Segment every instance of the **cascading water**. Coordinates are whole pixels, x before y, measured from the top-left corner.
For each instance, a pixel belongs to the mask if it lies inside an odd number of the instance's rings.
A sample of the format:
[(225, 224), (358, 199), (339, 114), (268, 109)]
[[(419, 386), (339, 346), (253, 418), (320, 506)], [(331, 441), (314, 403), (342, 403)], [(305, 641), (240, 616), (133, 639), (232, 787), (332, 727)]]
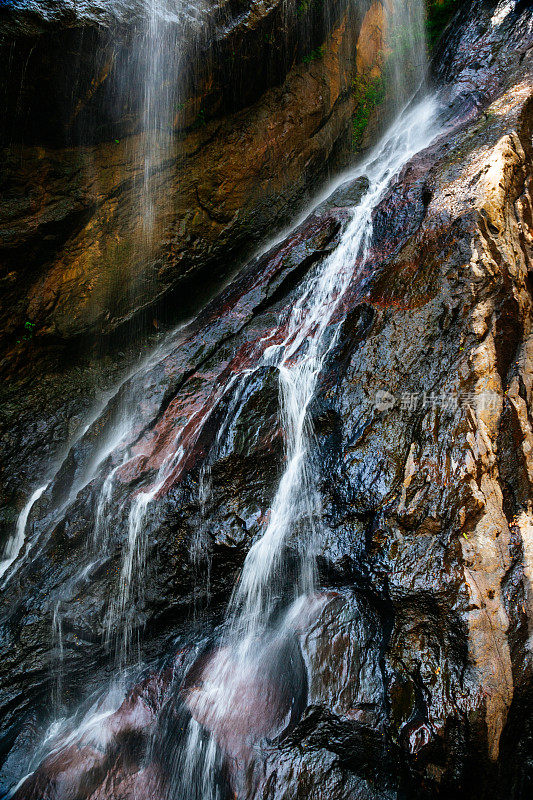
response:
[(31, 510), (36, 502), (47, 488), (47, 483), (35, 490), (22, 510), (17, 521), (16, 531), (14, 535), (7, 544), (4, 555), (4, 559), (0, 563), (0, 578), (4, 575), (16, 559), (24, 546), (26, 527)]
[[(391, 163), (383, 162), (383, 172), (370, 176), (371, 188), (353, 223), (354, 232), (347, 231), (335, 256), (304, 290), (289, 319), (284, 321), (290, 330), (284, 342), (267, 349), (261, 358), (238, 378), (241, 383), (252, 372), (265, 364), (275, 365), (279, 372), (282, 419), (286, 433), (288, 465), (273, 503), (269, 524), (263, 538), (253, 547), (242, 578), (234, 594), (230, 610), (231, 626), (242, 634), (242, 624), (255, 633), (269, 625), (268, 595), (275, 591), (269, 587), (288, 530), (300, 530), (299, 545), (304, 552), (313, 540), (314, 520), (320, 516), (318, 499), (312, 487), (307, 456), (310, 434), (307, 411), (323, 359), (334, 341), (328, 324), (353, 274), (347, 265), (362, 259), (371, 234), (370, 215), (391, 178), (408, 157), (423, 145), (423, 133), (419, 145), (413, 151), (402, 141), (383, 144), (383, 150), (392, 149)], [(107, 623), (108, 641), (115, 633), (120, 663), (126, 663), (131, 641), (132, 623), (127, 611), (133, 581), (141, 591), (145, 542), (143, 532), (146, 517), (151, 505), (186, 455), (180, 439), (193, 428), (200, 429), (216, 404), (234, 389), (233, 380), (210, 400), (210, 410), (196, 414), (176, 437), (174, 451), (165, 458), (151, 487), (134, 498), (129, 514), (128, 541), (121, 571), (118, 597), (111, 602)], [(147, 30), (144, 47), (147, 54), (144, 105), (146, 127), (154, 138), (147, 139), (142, 199), (147, 229), (153, 234), (155, 197), (151, 182), (154, 153), (167, 142), (171, 127), (170, 108), (175, 92), (170, 92), (163, 76), (175, 63), (168, 31), (169, 19), (173, 21), (172, 4), (161, 5), (160, 0), (150, 0)], [(386, 71), (391, 81), (392, 104), (399, 109), (410, 93), (421, 85), (425, 73), (424, 4), (418, 0), (397, 0), (387, 5), (385, 44)], [(310, 592), (313, 584), (312, 560), (303, 559), (296, 595)]]
[[(132, 106), (139, 109), (139, 132), (126, 143), (132, 164), (140, 165), (135, 178), (138, 200), (132, 222), (137, 218), (141, 221), (132, 237), (134, 260), (140, 264), (156, 258), (161, 242), (163, 220), (170, 201), (168, 187), (161, 183), (161, 167), (173, 158), (175, 145), (174, 124), (180, 98), (179, 68), (181, 55), (180, 36), (184, 13), (195, 8), (180, 0), (143, 0), (144, 10), (135, 48), (118, 70), (116, 91), (120, 100), (130, 96)], [(142, 538), (139, 534), (152, 494), (136, 497), (130, 510), (128, 543), (121, 572), (120, 587), (116, 598), (112, 599), (108, 613), (105, 638), (116, 649), (117, 663), (124, 664), (130, 655), (132, 621), (127, 609), (133, 570), (142, 566)], [(106, 544), (105, 534), (112, 522), (107, 515), (107, 505), (112, 493), (114, 476), (120, 465), (120, 460), (111, 470), (103, 485), (97, 506), (93, 537), (88, 543), (91, 553)], [(102, 461), (127, 438), (132, 424), (132, 418), (126, 401), (111, 443), (99, 457)], [(144, 280), (142, 268), (128, 284), (127, 291), (135, 295)], [(59, 606), (54, 613), (54, 631), (62, 630)], [(61, 658), (64, 650), (58, 647)], [(60, 663), (57, 668), (60, 674), (62, 668)]]
[[(393, 178), (407, 161), (430, 141), (434, 134), (434, 106), (431, 100), (424, 100), (398, 117), (387, 135), (359, 169), (358, 174), (368, 177), (369, 189), (355, 210), (339, 245), (305, 284), (298, 299), (280, 325), (288, 331), (283, 342), (264, 348), (262, 363), (275, 365), (279, 375), (281, 417), (286, 443), (286, 466), (271, 506), (265, 532), (249, 551), (228, 609), (226, 630), (219, 648), (204, 669), (201, 678), (202, 686), (190, 693), (187, 701), (193, 717), (187, 748), (196, 747), (196, 719), (210, 731), (217, 742), (236, 757), (243, 758), (254, 742), (273, 730), (255, 725), (253, 718), (243, 726), (248, 710), (269, 695), (268, 681), (264, 680), (265, 664), (274, 662), (302, 622), (302, 616), (313, 613), (314, 564), (320, 521), (320, 498), (314, 483), (310, 455), (313, 434), (308, 412), (324, 360), (335, 344), (340, 328), (339, 312), (345, 292), (355, 279), (354, 266), (363, 267), (372, 235), (372, 213)], [(217, 786), (212, 783), (211, 794), (200, 788), (197, 779), (196, 785), (182, 786), (183, 796), (212, 800), (217, 797)], [(206, 773), (213, 773), (212, 745), (205, 745), (198, 755), (204, 762), (200, 783), (205, 788)], [(292, 565), (290, 587), (288, 591), (284, 551), (289, 547), (299, 555), (296, 576)], [(276, 716), (276, 709), (264, 707), (261, 717), (281, 727), (287, 720)], [(240, 730), (237, 743), (228, 731)], [(188, 763), (193, 756), (189, 751), (186, 756)]]
[[(141, 219), (132, 235), (134, 260), (141, 263), (155, 257), (160, 244), (161, 220), (170, 201), (167, 187), (161, 184), (160, 174), (161, 166), (172, 158), (174, 145), (174, 119), (179, 102), (180, 27), (187, 4), (178, 0), (144, 0), (143, 20), (135, 48), (117, 69), (115, 90), (121, 103), (129, 97), (131, 106), (139, 111), (138, 133), (126, 143), (132, 164), (141, 165), (134, 180), (137, 186), (138, 206), (133, 216)], [(115, 640), (118, 660), (125, 659), (129, 650), (130, 638), (127, 632), (132, 624), (124, 613), (129, 595), (128, 591), (137, 540), (135, 524), (142, 525), (142, 504), (138, 503), (131, 511), (130, 542), (123, 569), (123, 578), (119, 595), (112, 603), (108, 617), (107, 640)], [(26, 527), (31, 510), (46, 490), (47, 482), (34, 492), (20, 513), (14, 535), (7, 545), (0, 564), (0, 579), (7, 572), (6, 580), (10, 578), (9, 571), (19, 555), (28, 555), (33, 543), (26, 536)], [(121, 418), (103, 446), (95, 454), (84, 476), (80, 476), (62, 508), (66, 508), (76, 495), (93, 477), (99, 465), (127, 438), (133, 420), (126, 403)], [(117, 466), (113, 468), (105, 481), (97, 508), (93, 540), (88, 543), (88, 550), (92, 555), (99, 545), (106, 546), (103, 537), (110, 522), (106, 517), (106, 502), (109, 498)], [(52, 629), (58, 656), (56, 690), (57, 708), (61, 706), (61, 677), (63, 656), (61, 602), (54, 609)], [(136, 294), (144, 278), (142, 269), (127, 286), (127, 291)], [(87, 574), (88, 564), (71, 580), (72, 588)], [(120, 633), (112, 628), (121, 614), (125, 618)], [(71, 446), (75, 445), (89, 427), (89, 422)], [(114, 103), (117, 98), (111, 96), (110, 103)]]
[[(368, 189), (352, 214), (333, 253), (322, 260), (301, 287), (295, 301), (281, 312), (275, 334), (261, 339), (246, 362), (234, 371), (224, 383), (213, 383), (200, 406), (193, 404), (173, 436), (171, 448), (165, 449), (155, 433), (155, 467), (148, 482), (121, 501), (127, 532), (115, 596), (110, 599), (103, 637), (116, 648), (116, 677), (106, 700), (98, 704), (66, 738), (70, 741), (104, 725), (124, 696), (119, 684), (131, 659), (135, 603), (143, 590), (147, 519), (169, 486), (186, 471), (188, 454), (217, 408), (229, 404), (214, 447), (222, 447), (249, 381), (259, 369), (276, 369), (279, 383), (280, 419), (285, 445), (285, 464), (261, 535), (248, 552), (217, 640), (183, 694), (190, 715), (173, 760), (173, 775), (167, 786), (167, 795), (178, 800), (216, 800), (220, 795), (218, 778), (225, 753), (240, 767), (250, 758), (260, 740), (284, 728), (294, 705), (288, 696), (273, 691), (282, 664), (295, 661), (295, 638), (321, 606), (315, 595), (315, 557), (320, 544), (321, 506), (312, 465), (313, 433), (309, 412), (323, 365), (338, 338), (345, 295), (365, 266), (373, 231), (373, 211), (404, 164), (434, 137), (434, 104), (428, 98), (401, 111), (382, 140), (351, 177), (364, 176), (368, 181)], [(171, 75), (176, 43), (172, 6), (151, 0), (145, 37), (143, 100), (145, 135), (141, 197), (147, 253), (157, 236), (158, 194), (155, 179), (162, 152), (171, 153), (172, 106), (176, 91), (169, 92), (166, 71)], [(87, 579), (98, 555), (107, 550), (117, 507), (113, 502), (120, 476), (150, 456), (144, 451), (137, 406), (148, 367), (144, 364), (131, 379), (118, 426), (85, 478), (87, 482), (101, 462), (107, 470), (101, 485), (86, 562), (71, 583)], [(398, 103), (423, 79), (424, 42), (421, 27), (423, 3), (398, 0), (390, 4), (388, 30), (391, 69)], [(22, 547), (26, 523), (33, 503), (46, 491), (44, 487), (36, 491), (21, 515), (5, 572)], [(56, 603), (53, 623), (63, 655), (61, 602)], [(176, 334), (148, 363), (164, 362)], [(234, 777), (234, 791), (239, 792), (239, 777)], [(206, 480), (201, 488), (204, 495), (210, 483)]]
[[(308, 412), (323, 364), (340, 331), (340, 319), (334, 322), (346, 291), (365, 264), (372, 237), (372, 214), (399, 169), (433, 138), (435, 108), (431, 100), (426, 100), (402, 111), (375, 150), (358, 169), (358, 174), (367, 178), (369, 188), (347, 226), (338, 247), (303, 286), (299, 298), (278, 325), (287, 332), (282, 342), (264, 348), (261, 363), (277, 367), (279, 378), (280, 414), (286, 445), (286, 465), (271, 506), (265, 532), (250, 549), (228, 607), (226, 629), (221, 646), (204, 668), (200, 687), (189, 694), (188, 704), (192, 714), (184, 764), (194, 761), (194, 749), (201, 768), (193, 781), (191, 769), (183, 770), (180, 779), (182, 796), (214, 800), (219, 796), (213, 777), (216, 751), (211, 739), (199, 749), (196, 722), (201, 722), (220, 746), (237, 758), (246, 758), (247, 749), (272, 729), (255, 726), (253, 718), (243, 727), (242, 721), (265, 696), (270, 703), (268, 682), (264, 681), (265, 663), (274, 662), (294, 633), (307, 605), (307, 614), (313, 607), (317, 529), (320, 525), (320, 498), (315, 485), (310, 455), (313, 434)], [(389, 69), (398, 106), (423, 81), (425, 68), (424, 16), (422, 3), (392, 3), (388, 24)], [(298, 554), (298, 565), (288, 592), (283, 553), (290, 544)], [(277, 713), (264, 706), (262, 718), (274, 722)], [(287, 715), (277, 718), (278, 729), (288, 722)], [(240, 730), (237, 743), (229, 731)]]

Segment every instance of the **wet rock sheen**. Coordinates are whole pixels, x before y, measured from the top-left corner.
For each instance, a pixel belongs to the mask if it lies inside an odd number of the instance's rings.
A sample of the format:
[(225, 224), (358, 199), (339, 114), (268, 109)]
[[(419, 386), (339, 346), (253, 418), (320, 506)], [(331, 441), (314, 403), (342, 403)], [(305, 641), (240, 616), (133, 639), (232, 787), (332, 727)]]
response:
[[(33, 772), (16, 790), (14, 800), (168, 800), (189, 766), (181, 760), (187, 738), (194, 733), (199, 750), (217, 743), (211, 771), (221, 799), (292, 800), (527, 798), (533, 786), (533, 668), (529, 635), (533, 621), (533, 371), (532, 298), (533, 250), (532, 149), (533, 115), (532, 10), (521, 2), (502, 17), (491, 4), (475, 0), (462, 6), (437, 49), (432, 69), (442, 132), (407, 163), (375, 208), (368, 257), (330, 320), (339, 332), (324, 361), (309, 409), (311, 453), (322, 517), (316, 557), (319, 589), (293, 620), (290, 637), (272, 647), (273, 656), (257, 678), (237, 682), (234, 705), (216, 719), (206, 711), (214, 662), (232, 663), (221, 629), (223, 614), (250, 548), (260, 537), (286, 463), (276, 367), (266, 362), (242, 385), (235, 379), (256, 363), (266, 341), (280, 343), (303, 281), (338, 248), (354, 205), (363, 201), (370, 185), (355, 175), (269, 251), (251, 261), (191, 322), (167, 338), (155, 358), (128, 379), (74, 445), (29, 515), (33, 557), (18, 560), (0, 601), (0, 729), (4, 787), (12, 786), (52, 715), (47, 698), (56, 697), (68, 715), (108, 681), (115, 664), (108, 615), (121, 573), (131, 499), (157, 485), (157, 501), (146, 515), (142, 550), (133, 562), (145, 578), (118, 610), (133, 639), (141, 633), (143, 671), (132, 670), (126, 690), (97, 729), (61, 739), (31, 765)], [(50, 438), (80, 412), (67, 399), (54, 414), (44, 408), (33, 427), (6, 439), (11, 487), (17, 477), (35, 487), (29, 455)], [(282, 549), (287, 570), (275, 586), (280, 599), (298, 580), (298, 545), (292, 537)], [(106, 507), (112, 527), (95, 530), (95, 512), (111, 470), (114, 483)], [(113, 449), (108, 440), (126, 410), (132, 422), (127, 443)], [(184, 452), (158, 485), (161, 465), (173, 456), (178, 428)], [(273, 620), (277, 624), (285, 609), (273, 599)], [(262, 104), (284, 102), (276, 88)], [(328, 35), (341, 36), (341, 14)], [(51, 648), (53, 620), (62, 624)]]

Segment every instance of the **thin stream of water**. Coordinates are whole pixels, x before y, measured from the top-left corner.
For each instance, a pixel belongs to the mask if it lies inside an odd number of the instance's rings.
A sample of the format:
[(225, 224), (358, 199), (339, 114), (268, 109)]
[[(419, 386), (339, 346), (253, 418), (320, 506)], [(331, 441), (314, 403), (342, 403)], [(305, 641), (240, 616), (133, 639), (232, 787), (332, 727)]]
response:
[(19, 555), (24, 545), (27, 522), (31, 511), (34, 505), (49, 485), (45, 483), (34, 491), (20, 513), (17, 522), (15, 534), (8, 542), (4, 554), (4, 558), (0, 563), (0, 579), (4, 575)]

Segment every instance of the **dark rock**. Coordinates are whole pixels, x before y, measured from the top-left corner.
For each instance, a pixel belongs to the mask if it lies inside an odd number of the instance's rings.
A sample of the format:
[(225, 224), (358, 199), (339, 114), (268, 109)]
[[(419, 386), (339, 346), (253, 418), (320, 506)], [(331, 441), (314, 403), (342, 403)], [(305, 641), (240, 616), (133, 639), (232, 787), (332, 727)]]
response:
[[(442, 135), (404, 167), (374, 212), (374, 233), (363, 277), (347, 291), (339, 317), (339, 336), (324, 366), (310, 413), (314, 430), (312, 459), (323, 509), (317, 565), (323, 588), (317, 615), (301, 622), (281, 656), (266, 663), (260, 682), (243, 682), (241, 699), (217, 725), (198, 701), (209, 661), (224, 652), (216, 629), (247, 551), (260, 534), (282, 467), (284, 455), (274, 369), (265, 364), (254, 370), (267, 343), (279, 343), (300, 282), (334, 249), (348, 217), (344, 204), (363, 188), (350, 184), (263, 257), (254, 260), (192, 322), (166, 341), (165, 350), (129, 379), (70, 452), (30, 516), (32, 556), (15, 562), (1, 609), (2, 747), (19, 759), (32, 750), (47, 719), (40, 706), (51, 690), (50, 659), (62, 655), (64, 713), (74, 710), (113, 671), (116, 661), (104, 641), (128, 537), (130, 509), (143, 490), (158, 497), (146, 517), (133, 564), (138, 577), (116, 615), (111, 644), (127, 629), (139, 634), (150, 677), (131, 676), (134, 688), (110, 720), (107, 746), (65, 741), (18, 790), (17, 799), (47, 797), (105, 798), (169, 797), (192, 715), (216, 736), (215, 771), (221, 797), (284, 798), (524, 798), (531, 784), (531, 724), (533, 669), (529, 643), (531, 620), (532, 357), (531, 348), (531, 64), (526, 52), (529, 9), (492, 26), (493, 8), (475, 2), (461, 13), (443, 41), (440, 99), (449, 106)], [(98, 461), (93, 457), (125, 409), (132, 416), (132, 434)], [(109, 523), (89, 547), (104, 479), (116, 468), (107, 504)], [(51, 653), (50, 630), (54, 616), (63, 636)], [(44, 431), (33, 430), (23, 441), (35, 447)], [(156, 476), (166, 457), (173, 466), (160, 482)], [(464, 62), (471, 55), (485, 65), (481, 71)], [(243, 730), (254, 743), (241, 750)], [(286, 552), (290, 582), (292, 541)], [(493, 60), (480, 61), (490, 48)]]

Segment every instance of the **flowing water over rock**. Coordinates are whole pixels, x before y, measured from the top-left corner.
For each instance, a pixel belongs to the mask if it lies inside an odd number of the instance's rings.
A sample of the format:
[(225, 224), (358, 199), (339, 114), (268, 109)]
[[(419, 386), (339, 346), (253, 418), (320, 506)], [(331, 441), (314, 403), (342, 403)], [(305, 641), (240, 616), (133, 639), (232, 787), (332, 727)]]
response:
[[(221, 419), (221, 430), (227, 432), (234, 423), (246, 386), (258, 371), (274, 368), (279, 379), (280, 420), (285, 447), (285, 467), (266, 518), (264, 531), (249, 550), (214, 649), (193, 666), (181, 692), (191, 716), (175, 772), (169, 781), (169, 796), (207, 799), (219, 796), (222, 764), (230, 756), (238, 767), (231, 780), (236, 787), (243, 781), (242, 773), (258, 742), (282, 732), (299, 706), (297, 698), (305, 683), (305, 667), (299, 661), (298, 636), (309, 628), (327, 600), (317, 592), (315, 580), (315, 555), (320, 539), (321, 512), (311, 455), (313, 436), (308, 413), (324, 361), (335, 346), (342, 321), (344, 296), (350, 287), (362, 293), (367, 255), (372, 238), (372, 214), (390, 183), (406, 162), (434, 137), (435, 104), (430, 98), (404, 110), (357, 172), (366, 187), (357, 207), (350, 212), (337, 248), (305, 280), (294, 303), (283, 310), (273, 329), (255, 341), (244, 359), (236, 359), (229, 380), (215, 382), (200, 401), (182, 410), (184, 422), (175, 433), (162, 428), (161, 434), (142, 436), (142, 423), (128, 413), (143, 396), (143, 377), (172, 350), (175, 334), (128, 385), (129, 398), (119, 405), (119, 421), (109, 426), (115, 434), (96, 463), (106, 460), (107, 466), (96, 507), (92, 544), (87, 553), (87, 562), (73, 580), (74, 585), (89, 575), (95, 561), (109, 546), (108, 532), (116, 522), (117, 505), (111, 501), (121, 482), (134, 480), (140, 464), (152, 463), (152, 476), (130, 495), (125, 520), (127, 535), (118, 581), (118, 590), (107, 611), (106, 638), (116, 649), (115, 697), (124, 697), (119, 685), (129, 679), (124, 669), (132, 656), (132, 635), (137, 622), (132, 618), (143, 587), (147, 538), (147, 515), (184, 472), (190, 453), (211, 418), (230, 394), (234, 399)], [(101, 705), (64, 739), (66, 722), (55, 726), (61, 753), (71, 741), (84, 742), (87, 730), (98, 730), (114, 710), (103, 712)], [(58, 606), (53, 614), (56, 633), (62, 634)], [(76, 483), (67, 495), (71, 497), (82, 488)], [(58, 654), (63, 655), (61, 639)]]
[[(400, 31), (402, 42), (391, 45), (394, 80), (401, 109), (381, 140), (304, 222), (261, 256), (195, 320), (170, 334), (125, 380), (79, 434), (50, 481), (36, 490), (23, 510), (0, 570), (7, 590), (36, 580), (42, 565), (52, 565), (42, 602), (49, 611), (53, 651), (55, 706), (44, 738), (33, 732), (16, 757), (16, 800), (92, 799), (214, 800), (302, 796), (308, 775), (319, 775), (319, 790), (334, 797), (396, 797), (388, 787), (388, 750), (398, 746), (386, 734), (384, 684), (411, 702), (396, 674), (385, 679), (384, 650), (392, 615), (386, 590), (359, 594), (348, 585), (332, 591), (324, 577), (324, 550), (342, 550), (342, 543), (327, 544), (335, 511), (324, 509), (323, 475), (328, 456), (319, 464), (321, 439), (338, 436), (334, 415), (325, 400), (343, 377), (348, 351), (363, 339), (381, 299), (376, 275), (421, 224), (431, 199), (424, 182), (438, 151), (440, 101), (421, 90), (415, 102), (405, 98), (424, 78), (424, 41), (420, 34), (421, 4), (392, 4), (390, 26)], [(155, 149), (172, 148), (170, 101), (162, 77), (179, 42), (160, 26), (169, 22), (154, 3), (143, 41), (146, 48), (144, 94), (145, 122), (153, 135), (146, 138), (145, 171), (139, 190), (147, 249), (157, 235), (156, 206), (165, 200), (153, 183)], [(419, 685), (414, 684), (411, 714), (401, 723), (402, 744), (415, 756), (438, 736)], [(83, 675), (94, 675), (73, 715), (68, 680), (87, 650), (90, 654)], [(348, 520), (348, 526), (370, 521), (364, 536), (379, 537), (379, 525), (368, 510)], [(145, 649), (150, 625), (161, 625), (156, 654)], [(358, 443), (371, 423), (359, 420), (351, 426), (350, 442)], [(386, 467), (368, 485), (376, 494), (387, 482)], [(343, 785), (350, 758), (357, 764), (357, 779)], [(340, 477), (328, 504), (342, 506)], [(154, 587), (152, 563), (167, 560)], [(312, 760), (326, 738), (328, 754)], [(194, 569), (183, 568), (188, 548)], [(229, 473), (221, 496), (220, 471)], [(405, 501), (414, 468), (401, 493)], [(388, 581), (377, 569), (376, 586)], [(211, 560), (220, 559), (213, 579)], [(362, 571), (351, 582), (369, 579)], [(170, 594), (175, 605), (162, 607)]]
[[(229, 605), (221, 642), (203, 663), (195, 684), (184, 690), (185, 701), (192, 715), (177, 774), (172, 778), (184, 796), (208, 799), (219, 795), (215, 779), (221, 765), (219, 751), (244, 761), (257, 741), (282, 729), (289, 721), (294, 698), (278, 685), (297, 631), (306, 629), (323, 604), (315, 595), (315, 555), (321, 512), (311, 456), (312, 430), (308, 413), (324, 360), (335, 345), (340, 326), (344, 295), (349, 286), (357, 285), (372, 237), (372, 214), (390, 182), (412, 155), (429, 143), (432, 136), (433, 104), (428, 100), (403, 112), (394, 122), (390, 131), (358, 171), (368, 187), (347, 225), (337, 248), (305, 281), (294, 304), (283, 311), (274, 330), (254, 344), (253, 352), (227, 382), (212, 389), (202, 405), (191, 408), (181, 429), (153, 453), (144, 450), (135, 415), (128, 411), (143, 395), (134, 375), (116, 421), (110, 427), (104, 449), (81, 478), (76, 476), (66, 498), (52, 517), (57, 520), (103, 461), (109, 464), (98, 498), (87, 562), (70, 581), (72, 588), (87, 579), (107, 548), (117, 506), (111, 502), (117, 480), (150, 457), (157, 470), (148, 485), (132, 493), (126, 517), (127, 536), (116, 596), (111, 599), (106, 616), (105, 641), (116, 650), (115, 684), (120, 685), (125, 667), (131, 659), (135, 608), (143, 589), (146, 548), (146, 518), (154, 504), (183, 474), (191, 448), (222, 401), (234, 397), (221, 424), (218, 439), (231, 427), (239, 409), (239, 399), (256, 371), (274, 367), (279, 377), (280, 418), (285, 444), (286, 466), (266, 518), (265, 530), (249, 551)], [(156, 215), (167, 200), (157, 183), (157, 165), (172, 156), (173, 113), (179, 99), (179, 37), (176, 4), (151, 0), (134, 72), (123, 71), (124, 91), (137, 82), (142, 95), (144, 137), (142, 141), (144, 169), (139, 193), (144, 229), (140, 244), (147, 258), (157, 236)], [(397, 104), (403, 103), (410, 87), (423, 80), (425, 66), (421, 3), (391, 3), (388, 24), (389, 69), (393, 77)], [(36, 491), (21, 514), (15, 538), (3, 566), (4, 573), (23, 547), (25, 526), (32, 507), (46, 489), (45, 485)], [(61, 604), (58, 600), (53, 613), (53, 632), (58, 640), (57, 704), (61, 707), (63, 646)], [(99, 729), (107, 715), (98, 708), (95, 718), (75, 729), (82, 741), (86, 727)], [(159, 352), (149, 363), (165, 358)], [(73, 733), (60, 746), (67, 747)], [(172, 349), (172, 339), (163, 349)]]
[(4, 556), (4, 560), (0, 562), (0, 579), (16, 559), (24, 546), (27, 521), (33, 506), (47, 488), (47, 483), (36, 489), (24, 507), (17, 521), (16, 532), (5, 548)]

